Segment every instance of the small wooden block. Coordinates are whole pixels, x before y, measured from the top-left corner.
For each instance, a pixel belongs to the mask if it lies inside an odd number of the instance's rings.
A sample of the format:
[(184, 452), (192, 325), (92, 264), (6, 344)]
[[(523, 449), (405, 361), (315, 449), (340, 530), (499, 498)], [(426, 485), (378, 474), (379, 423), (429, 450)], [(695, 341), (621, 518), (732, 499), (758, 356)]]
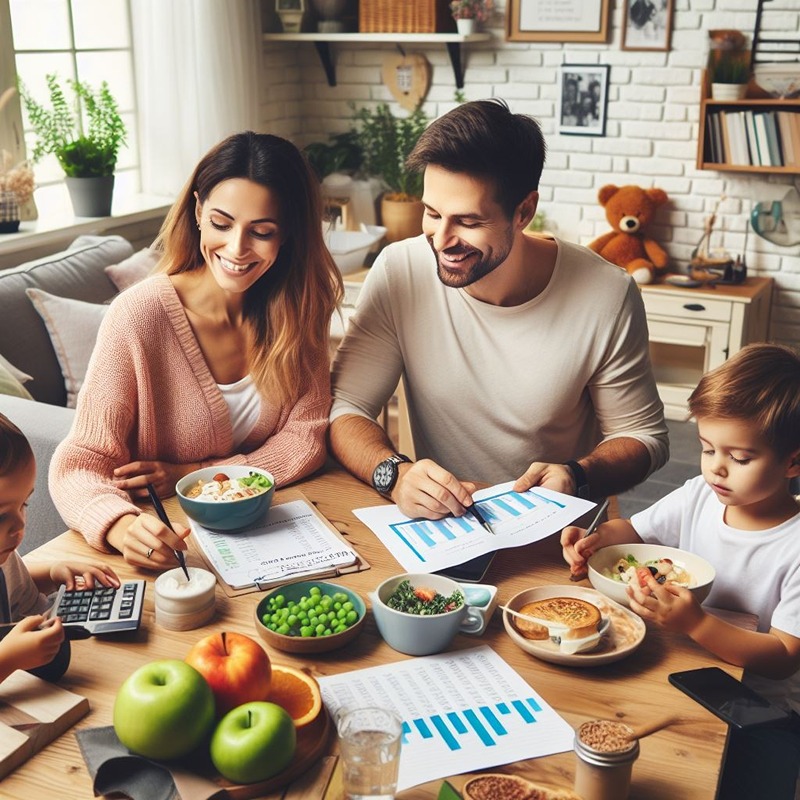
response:
[(0, 780), (72, 726), (88, 712), (90, 707), (87, 699), (34, 676), (20, 669), (10, 675), (0, 686)]

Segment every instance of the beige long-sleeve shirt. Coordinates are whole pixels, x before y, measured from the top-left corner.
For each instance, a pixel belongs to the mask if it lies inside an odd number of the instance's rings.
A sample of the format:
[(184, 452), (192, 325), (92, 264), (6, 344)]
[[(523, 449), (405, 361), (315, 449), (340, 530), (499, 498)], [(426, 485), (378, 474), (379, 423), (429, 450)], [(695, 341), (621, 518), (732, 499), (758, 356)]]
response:
[(664, 464), (668, 454), (667, 431), (650, 364), (646, 318), (639, 290), (627, 273), (583, 247), (558, 240), (558, 254), (552, 278), (542, 294), (519, 306), (501, 307), (478, 301), (462, 289), (447, 288), (438, 279), (433, 254), (423, 235), (385, 247), (370, 271), (333, 368), (334, 401), (330, 419), (351, 413), (374, 419), (403, 376), (416, 458), (431, 458), (461, 479), (495, 483), (518, 478), (533, 461), (557, 463), (587, 455), (602, 441), (627, 436), (644, 443), (651, 457), (651, 472)]

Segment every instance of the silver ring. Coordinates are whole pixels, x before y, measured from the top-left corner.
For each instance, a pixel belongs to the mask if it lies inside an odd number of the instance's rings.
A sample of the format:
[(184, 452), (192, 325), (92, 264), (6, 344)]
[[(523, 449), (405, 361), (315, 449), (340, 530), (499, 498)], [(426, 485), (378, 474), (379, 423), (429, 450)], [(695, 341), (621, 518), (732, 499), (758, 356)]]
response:
[(153, 548), (149, 548), (147, 551), (146, 557), (149, 559), (150, 559), (154, 551), (154, 549)]

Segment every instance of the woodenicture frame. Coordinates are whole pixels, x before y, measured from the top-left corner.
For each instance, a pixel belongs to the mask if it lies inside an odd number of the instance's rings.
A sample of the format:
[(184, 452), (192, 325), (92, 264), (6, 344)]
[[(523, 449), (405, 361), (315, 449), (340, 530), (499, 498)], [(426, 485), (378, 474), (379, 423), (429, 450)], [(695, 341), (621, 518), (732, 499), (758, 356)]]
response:
[(593, 42), (602, 43), (607, 41), (609, 30), (610, 0), (508, 0), (506, 37), (510, 41), (573, 42)]
[(674, 6), (674, 0), (623, 0), (624, 13), (623, 17), (621, 49), (637, 51), (668, 51), (670, 47)]

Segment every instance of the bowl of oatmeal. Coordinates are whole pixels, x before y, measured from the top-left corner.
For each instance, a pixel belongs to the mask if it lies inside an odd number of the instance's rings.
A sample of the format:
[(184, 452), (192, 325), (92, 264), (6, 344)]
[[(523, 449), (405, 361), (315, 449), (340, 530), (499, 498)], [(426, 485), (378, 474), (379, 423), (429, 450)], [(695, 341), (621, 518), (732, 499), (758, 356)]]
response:
[(225, 465), (201, 468), (188, 474), (176, 483), (176, 492), (180, 506), (189, 518), (205, 528), (216, 531), (231, 532), (243, 530), (256, 526), (266, 520), (275, 490), (275, 481), (271, 473), (259, 468), (242, 465)]

